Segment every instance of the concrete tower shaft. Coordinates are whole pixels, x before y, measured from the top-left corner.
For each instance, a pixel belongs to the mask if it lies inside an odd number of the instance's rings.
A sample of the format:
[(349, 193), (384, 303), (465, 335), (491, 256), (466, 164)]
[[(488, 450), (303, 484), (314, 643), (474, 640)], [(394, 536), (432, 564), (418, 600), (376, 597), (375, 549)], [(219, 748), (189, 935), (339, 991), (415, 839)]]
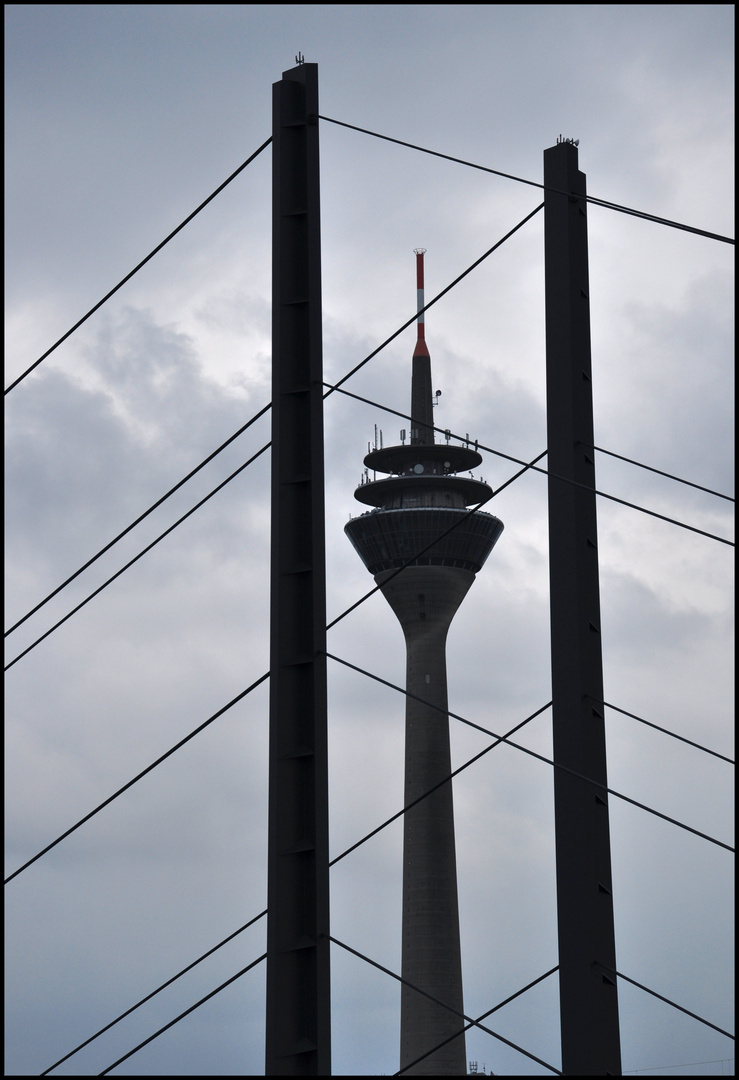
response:
[(450, 623), (475, 578), (473, 572), (456, 567), (414, 566), (393, 577), (389, 570), (374, 577), (403, 627), (406, 644), (405, 803), (406, 807), (439, 784), (443, 785), (406, 811), (404, 820), (402, 978), (450, 1007), (443, 1008), (404, 984), (401, 991), (401, 1069), (447, 1039), (451, 1041), (407, 1071), (408, 1075), (457, 1075), (466, 1074), (466, 1051), (462, 1017), (463, 999), (452, 782), (443, 783), (451, 774), (451, 764), (445, 648)]

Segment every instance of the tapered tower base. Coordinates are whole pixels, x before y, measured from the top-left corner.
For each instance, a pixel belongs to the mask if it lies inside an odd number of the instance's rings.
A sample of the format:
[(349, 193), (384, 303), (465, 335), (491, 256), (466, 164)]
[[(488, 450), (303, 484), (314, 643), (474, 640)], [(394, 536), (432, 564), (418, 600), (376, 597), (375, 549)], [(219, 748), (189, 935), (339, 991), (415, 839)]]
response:
[(439, 784), (443, 785), (406, 812), (404, 823), (403, 880), (402, 977), (456, 1011), (450, 1011), (404, 984), (401, 993), (401, 1069), (448, 1039), (443, 1046), (407, 1070), (406, 1075), (465, 1075), (467, 1070), (463, 1012), (463, 1002), (452, 784), (444, 782), (451, 774), (451, 765), (445, 649), (449, 624), (476, 576), (471, 571), (456, 567), (411, 566), (395, 577), (384, 571), (375, 578), (403, 627), (407, 647), (406, 749), (405, 802), (406, 806)]

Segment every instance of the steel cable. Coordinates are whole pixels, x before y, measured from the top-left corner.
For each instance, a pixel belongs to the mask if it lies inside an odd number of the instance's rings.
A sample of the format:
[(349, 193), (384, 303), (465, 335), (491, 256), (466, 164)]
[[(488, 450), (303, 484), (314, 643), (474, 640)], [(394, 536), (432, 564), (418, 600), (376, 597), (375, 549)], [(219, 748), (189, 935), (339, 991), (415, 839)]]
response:
[(609, 703), (603, 702), (606, 707), (634, 719), (647, 726), (655, 729), (675, 739), (683, 742), (706, 753), (722, 760), (734, 766), (736, 761), (728, 757), (676, 733)]
[[(533, 181), (471, 162), (436, 151), (325, 116), (318, 114), (319, 119), (386, 141), (487, 173), (543, 190), (571, 197), (571, 193), (566, 191), (549, 187), (540, 182)], [(577, 198), (599, 206), (662, 225), (691, 233), (732, 245), (736, 242), (732, 238), (694, 227), (669, 219), (664, 218), (596, 197), (577, 194)]]
[[(224, 712), (263, 681), (270, 675), (268, 671), (255, 683), (217, 713), (202, 724), (183, 740), (174, 746), (155, 762), (142, 772), (135, 777), (110, 797), (102, 803), (63, 834), (37, 854), (30, 860), (18, 869), (5, 880), (6, 884), (52, 848), (67, 836), (96, 814), (100, 810), (111, 802), (155, 767), (196, 734), (207, 726), (211, 722)], [(329, 629), (365, 600), (377, 590), (373, 589), (334, 620), (327, 625), (326, 629)], [(466, 519), (462, 518), (444, 533), (449, 532)], [(522, 470), (505, 483), (512, 483), (524, 470)], [(400, 573), (404, 567), (400, 567), (395, 573)], [(424, 548), (416, 557), (424, 552), (428, 548)], [(198, 508), (194, 506), (193, 510)], [(433, 543), (437, 543), (436, 539)]]
[(139, 773), (58, 837), (12, 873), (5, 879), (4, 884), (8, 883), (58, 844), (117, 798), (198, 734), (237, 703), (268, 678), (270, 673), (266, 672), (248, 687)]
[(419, 308), (408, 320), (358, 364), (354, 367), (335, 384), (323, 383), (331, 389), (323, 396), (326, 398), (350, 378), (391, 342), (418, 319), (420, 315), (428, 310), (461, 281), (543, 208), (545, 204), (541, 203), (464, 271), (424, 306)]
[(45, 352), (5, 389), (4, 394), (6, 395), (40, 364), (143, 267), (238, 175), (273, 141), (271, 136), (191, 213), (115, 286)]
[[(239, 929), (232, 933), (196, 960), (187, 966), (156, 989), (147, 995), (133, 1006), (125, 1011), (112, 1021), (51, 1066), (40, 1075), (44, 1075), (72, 1056), (78, 1051), (123, 1019), (168, 986), (231, 940), (254, 923), (267, 914), (266, 908), (263, 912), (256, 916)], [(385, 821), (380, 825), (366, 834), (359, 840), (329, 862), (329, 867), (333, 866), (377, 834), (403, 814), (409, 809), (433, 793), (439, 787), (448, 781), (445, 779), (408, 804), (401, 811)], [(495, 748), (502, 740), (498, 741), (486, 748), (479, 754), (475, 756), (452, 773), (450, 779), (459, 774), (490, 750)], [(530, 721), (543, 712), (549, 707), (550, 703), (548, 703), (526, 718), (507, 732), (507, 736), (512, 735)], [(210, 720), (188, 736), (188, 739), (192, 737), (210, 722)], [(183, 740), (177, 747), (173, 747), (170, 754), (187, 740)], [(147, 771), (149, 771), (159, 762), (155, 762)], [(24, 867), (22, 867), (15, 873), (20, 873)], [(135, 778), (128, 786), (135, 782)], [(40, 852), (38, 858), (44, 852)]]
[(632, 979), (620, 972), (601, 963), (602, 967), (611, 974), (616, 976), (633, 985), (664, 1002), (722, 1034), (732, 1040), (735, 1040), (735, 1036), (729, 1032), (687, 1009), (668, 998), (652, 990), (646, 986)]
[[(432, 306), (470, 273), (474, 269), (516, 232), (542, 208), (543, 203), (521, 221), (503, 237), (474, 262), (461, 274), (450, 283), (421, 310), (425, 311)], [(410, 325), (415, 321), (420, 313), (417, 311), (414, 315), (372, 352), (340, 379), (336, 385), (324, 384), (329, 386), (329, 390), (324, 396), (324, 398), (328, 397), (331, 393), (340, 388), (341, 384), (345, 382), (350, 378), (384, 348)], [(165, 495), (160, 501), (135, 522), (103, 549), (91, 560), (82, 567), (73, 575), (37, 606), (29, 612), (7, 632), (6, 636), (14, 630), (32, 614), (36, 611), (53, 596), (78, 575), (107, 550), (122, 536), (129, 532), (132, 528), (158, 505), (166, 499), (169, 495)], [(137, 559), (134, 559), (124, 567), (115, 575), (107, 581), (84, 601), (70, 612), (43, 635), (37, 639), (25, 650), (16, 656), (5, 668), (6, 671), (23, 656), (48, 636), (72, 615), (104, 588), (124, 572)], [(249, 422), (251, 423), (266, 411), (270, 406), (269, 404)], [(168, 533), (164, 532), (155, 542), (156, 543)], [(194, 512), (203, 503), (199, 503), (190, 513)], [(189, 476), (188, 476), (175, 487), (181, 486)], [(149, 548), (146, 548), (137, 558), (141, 557)], [(172, 530), (178, 523), (167, 531), (172, 531)], [(214, 455), (220, 451), (216, 451), (211, 457), (216, 456)], [(228, 442), (233, 441), (234, 435)], [(232, 479), (235, 473), (228, 479)], [(172, 491), (177, 490), (174, 487)], [(185, 520), (183, 517), (180, 521)], [(267, 446), (271, 445), (268, 442)]]
[(657, 474), (673, 480), (682, 484), (707, 493), (721, 499), (734, 503), (734, 498), (706, 487), (635, 460), (604, 449), (594, 445), (592, 449), (598, 452), (636, 466), (643, 469)]

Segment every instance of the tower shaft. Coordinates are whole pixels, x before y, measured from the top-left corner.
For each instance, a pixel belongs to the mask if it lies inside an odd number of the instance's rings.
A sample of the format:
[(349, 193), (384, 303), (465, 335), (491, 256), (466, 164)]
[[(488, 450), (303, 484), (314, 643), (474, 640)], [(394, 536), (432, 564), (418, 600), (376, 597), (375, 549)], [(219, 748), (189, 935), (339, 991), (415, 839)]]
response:
[[(412, 985), (403, 985), (401, 993), (401, 1069), (446, 1040), (451, 1040), (407, 1071), (408, 1075), (461, 1075), (466, 1073), (462, 980), (452, 785), (449, 779), (451, 767), (445, 647), (449, 625), (474, 579), (473, 572), (455, 567), (410, 567), (384, 584), (390, 573), (384, 572), (375, 577), (401, 624), (407, 644), (406, 693), (405, 800), (403, 871), (402, 978)], [(418, 987), (450, 1008), (445, 1008), (411, 987)], [(421, 798), (438, 785), (432, 794)]]

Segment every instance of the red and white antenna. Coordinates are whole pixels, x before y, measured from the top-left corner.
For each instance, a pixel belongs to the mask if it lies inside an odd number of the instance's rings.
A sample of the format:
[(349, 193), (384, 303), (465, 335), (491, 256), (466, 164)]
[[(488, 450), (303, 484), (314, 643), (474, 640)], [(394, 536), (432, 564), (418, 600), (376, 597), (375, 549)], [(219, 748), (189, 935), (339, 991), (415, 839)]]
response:
[(425, 340), (424, 301), (424, 256), (426, 249), (422, 248), (413, 249), (416, 255), (417, 289), (417, 340), (413, 356), (429, 356)]

